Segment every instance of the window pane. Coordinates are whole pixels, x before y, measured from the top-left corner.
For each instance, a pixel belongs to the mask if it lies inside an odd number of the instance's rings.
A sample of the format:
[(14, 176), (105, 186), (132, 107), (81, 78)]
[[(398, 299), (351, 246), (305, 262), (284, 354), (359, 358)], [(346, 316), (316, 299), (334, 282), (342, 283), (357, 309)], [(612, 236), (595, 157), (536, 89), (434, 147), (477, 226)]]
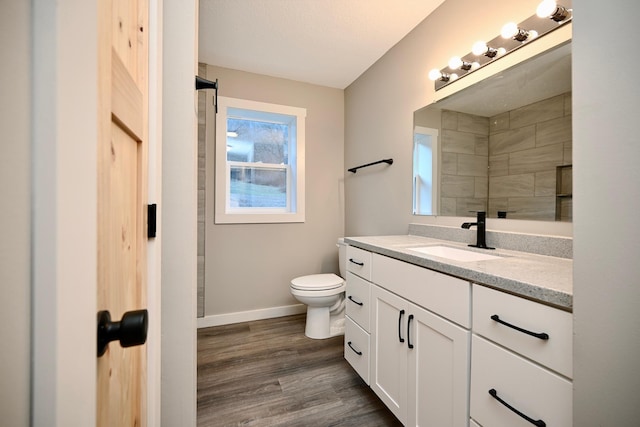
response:
[(229, 206), (232, 208), (238, 207), (245, 208), (287, 208), (286, 182), (286, 169), (277, 169), (257, 168), (237, 166), (231, 166), (230, 171), (230, 195)]
[(285, 124), (234, 118), (227, 118), (227, 160), (232, 161), (279, 164), (288, 164), (288, 157), (289, 125)]

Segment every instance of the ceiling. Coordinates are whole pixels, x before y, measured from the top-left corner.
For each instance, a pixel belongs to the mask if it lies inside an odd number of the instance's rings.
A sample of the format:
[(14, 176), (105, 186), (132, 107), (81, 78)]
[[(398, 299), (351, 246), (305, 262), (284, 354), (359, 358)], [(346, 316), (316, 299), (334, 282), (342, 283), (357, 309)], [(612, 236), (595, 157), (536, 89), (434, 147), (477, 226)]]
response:
[(199, 29), (199, 61), (212, 65), (342, 89), (346, 88), (445, 0), (200, 0)]

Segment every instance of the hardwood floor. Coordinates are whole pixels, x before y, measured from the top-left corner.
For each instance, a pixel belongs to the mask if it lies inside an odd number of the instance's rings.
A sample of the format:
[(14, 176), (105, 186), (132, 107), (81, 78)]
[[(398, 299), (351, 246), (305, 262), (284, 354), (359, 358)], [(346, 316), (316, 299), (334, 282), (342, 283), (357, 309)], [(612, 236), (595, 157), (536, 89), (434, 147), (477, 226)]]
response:
[(400, 422), (380, 401), (343, 358), (343, 336), (322, 340), (311, 340), (304, 335), (305, 315), (292, 316), (203, 329), (198, 330), (198, 389), (197, 394), (198, 426), (303, 426), (307, 427), (350, 426), (366, 427), (401, 426)]

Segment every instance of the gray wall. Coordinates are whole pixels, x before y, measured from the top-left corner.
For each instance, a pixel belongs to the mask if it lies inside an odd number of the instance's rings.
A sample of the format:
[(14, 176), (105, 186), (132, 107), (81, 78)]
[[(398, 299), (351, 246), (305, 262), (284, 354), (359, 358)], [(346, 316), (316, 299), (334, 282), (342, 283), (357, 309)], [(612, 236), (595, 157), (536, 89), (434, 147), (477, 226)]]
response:
[(31, 234), (30, 221), (31, 201), (30, 197), (31, 175), (30, 91), (31, 53), (31, 8), (29, 2), (3, 2), (0, 17), (0, 43), (4, 64), (0, 86), (1, 99), (0, 116), (0, 128), (2, 132), (0, 147), (0, 230), (1, 239), (0, 248), (0, 336), (2, 340), (2, 349), (0, 353), (0, 411), (3, 426), (29, 426), (30, 342), (30, 240)]
[(306, 215), (305, 223), (277, 224), (214, 224), (214, 116), (208, 111), (207, 116), (205, 242), (205, 291), (204, 316), (251, 311), (298, 304), (289, 291), (290, 279), (300, 275), (338, 271), (336, 240), (344, 234), (343, 180), (344, 176), (344, 92), (340, 90), (212, 66), (207, 67), (207, 77), (212, 80), (219, 79), (219, 94), (223, 96), (306, 108)]
[[(454, 54), (463, 55), (469, 52), (473, 43), (479, 39), (489, 40), (496, 36), (505, 22), (524, 20), (535, 12), (539, 0), (505, 1), (448, 0), (345, 90), (345, 166), (350, 167), (391, 156), (395, 162), (391, 167), (381, 166), (363, 170), (345, 177), (346, 211), (346, 235), (361, 235), (406, 233), (409, 222), (459, 224), (464, 221), (411, 215), (412, 197), (412, 131), (414, 111), (431, 103), (435, 98), (433, 83), (426, 77), (430, 69), (443, 67)], [(532, 227), (528, 231), (545, 232), (547, 228), (522, 222), (514, 226), (510, 220), (509, 224), (502, 222), (500, 226), (517, 229), (526, 225)], [(553, 234), (570, 234), (570, 229), (553, 227)]]
[[(603, 19), (602, 3), (595, 0), (578, 1), (574, 26), (573, 65), (574, 255), (574, 426), (633, 426), (640, 417), (640, 407), (637, 402), (640, 391), (640, 310), (640, 269), (637, 262), (640, 246), (638, 220), (640, 209), (640, 171), (637, 167), (640, 150), (637, 127), (639, 86), (634, 70), (640, 65), (635, 54), (633, 33), (640, 10), (640, 5), (634, 1), (616, 0), (606, 4), (607, 10), (621, 9), (615, 19)], [(346, 90), (345, 162), (347, 167), (383, 157), (394, 157), (392, 167), (346, 177), (346, 235), (405, 233), (408, 222), (439, 223), (440, 218), (411, 216), (411, 135), (413, 111), (429, 103), (433, 96), (433, 85), (426, 77), (428, 70), (446, 64), (450, 55), (467, 53), (475, 39), (490, 39), (496, 35), (504, 22), (531, 15), (539, 0), (477, 2), (473, 0), (448, 0)], [(510, 230), (572, 235), (572, 230), (556, 223), (508, 220), (502, 224)], [(606, 58), (625, 58), (626, 66), (613, 74)], [(455, 218), (448, 225), (459, 224)]]
[[(636, 51), (637, 19), (640, 15), (640, 3), (630, 0), (616, 0), (605, 3), (608, 10), (621, 9), (615, 20), (603, 18), (600, 1), (582, 0), (576, 4), (573, 51), (574, 207), (574, 390), (574, 426), (636, 426), (640, 417), (640, 309), (640, 268), (638, 264), (640, 253), (640, 170), (637, 163), (640, 158), (640, 148), (638, 128), (640, 89), (637, 73), (625, 71), (638, 69), (640, 61), (632, 52)], [(626, 68), (611, 77), (607, 66), (594, 68), (594, 58), (626, 58)]]

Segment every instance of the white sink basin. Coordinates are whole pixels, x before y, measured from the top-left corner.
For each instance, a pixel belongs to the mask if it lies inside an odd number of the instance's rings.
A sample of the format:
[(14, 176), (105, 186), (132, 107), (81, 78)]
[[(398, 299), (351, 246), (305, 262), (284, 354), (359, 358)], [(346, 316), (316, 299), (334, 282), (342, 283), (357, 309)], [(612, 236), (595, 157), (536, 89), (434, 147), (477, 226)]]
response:
[(471, 262), (498, 259), (502, 257), (493, 255), (460, 249), (444, 246), (430, 246), (414, 248), (408, 248), (411, 250), (425, 254), (462, 262)]

